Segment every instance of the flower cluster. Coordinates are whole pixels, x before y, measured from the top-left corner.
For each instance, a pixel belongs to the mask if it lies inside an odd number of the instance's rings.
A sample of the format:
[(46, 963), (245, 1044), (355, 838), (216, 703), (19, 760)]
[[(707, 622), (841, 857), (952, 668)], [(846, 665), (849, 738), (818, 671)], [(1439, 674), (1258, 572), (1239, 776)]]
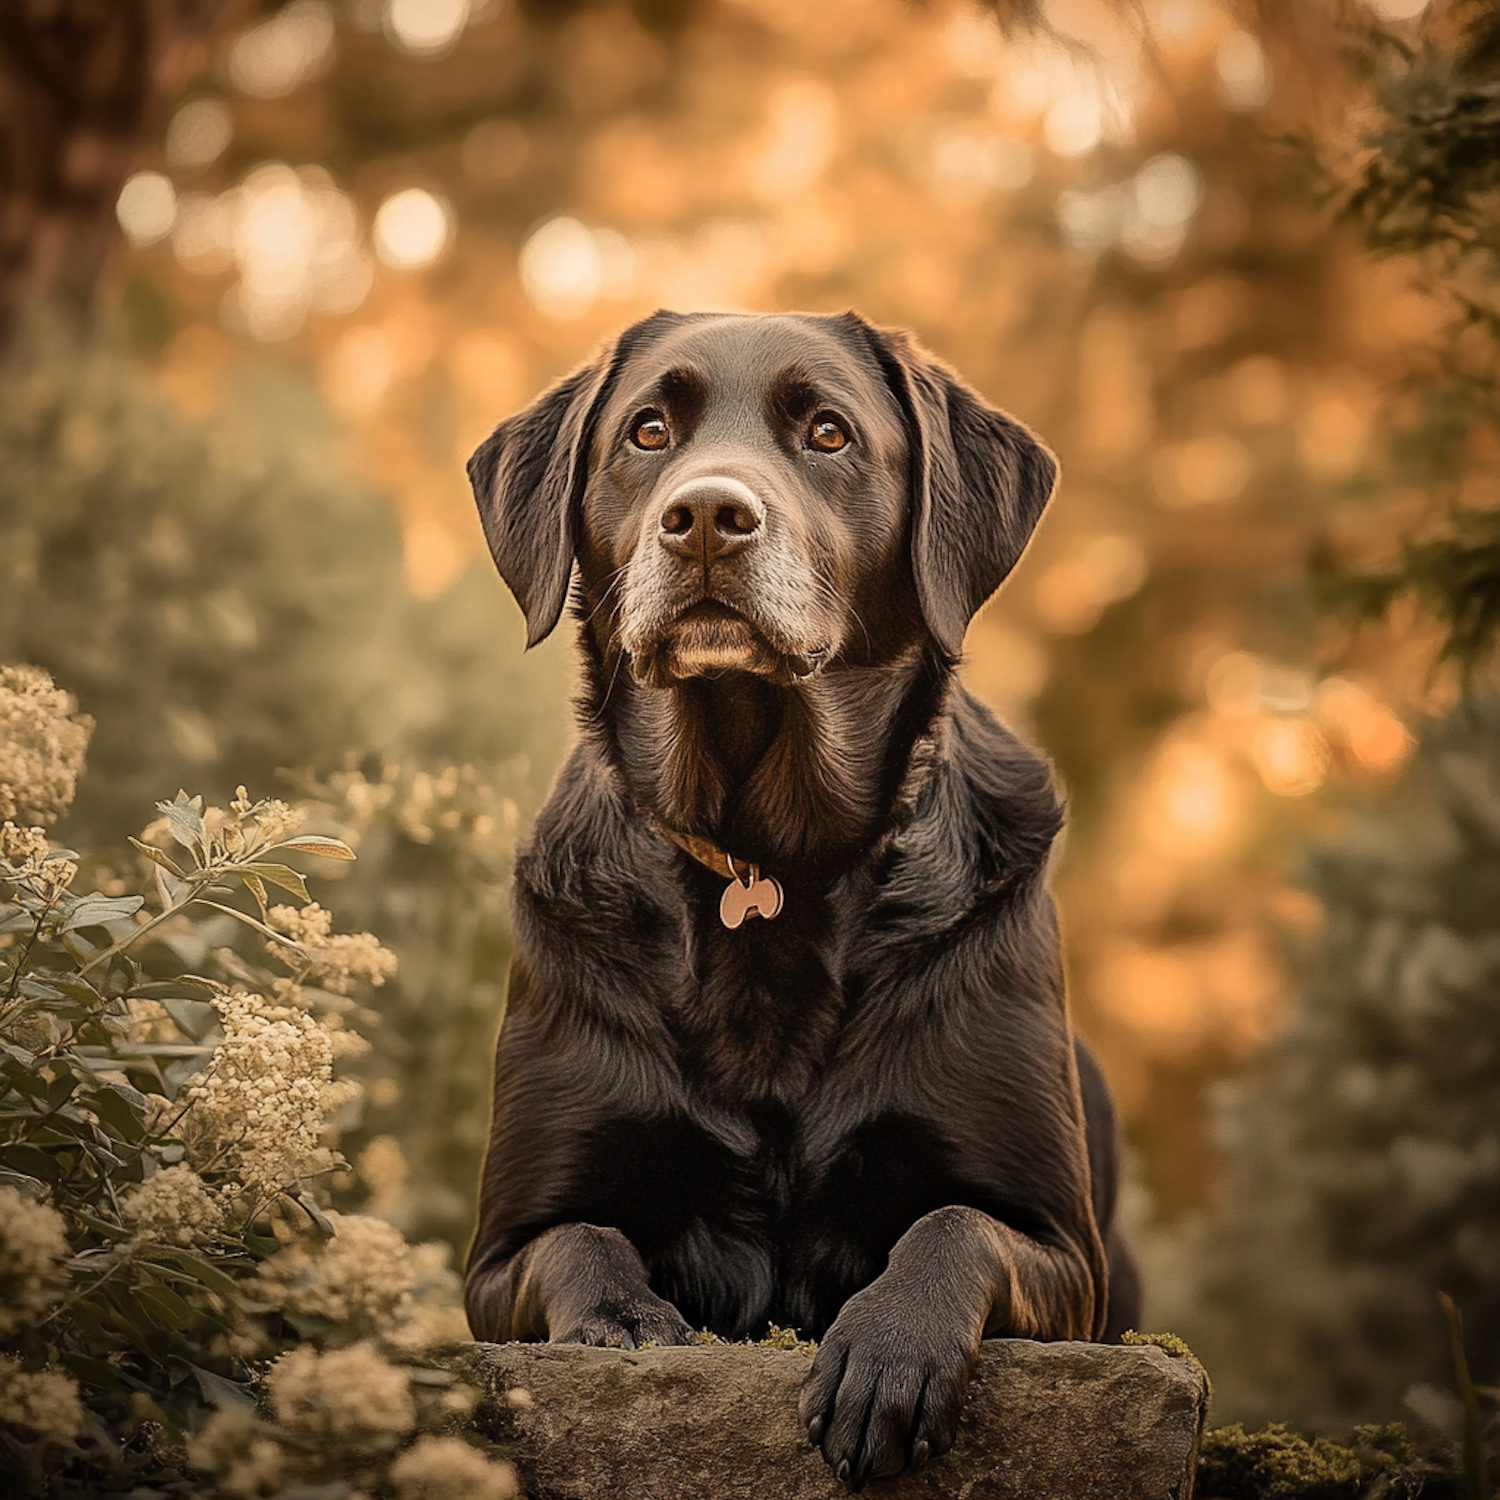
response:
[(0, 858), (18, 870), (28, 873), (39, 868), (49, 852), (49, 843), (45, 830), (37, 826), (24, 828), (6, 820), (0, 827)]
[(23, 1370), (18, 1358), (0, 1353), (0, 1424), (25, 1430), (42, 1443), (67, 1443), (77, 1435), (82, 1425), (82, 1407), (76, 1382), (66, 1374), (46, 1370), (30, 1373)]
[(55, 1301), (62, 1275), (61, 1262), (69, 1251), (63, 1218), (49, 1206), (26, 1199), (13, 1187), (0, 1185), (0, 1337), (26, 1326), (47, 1311)]
[(337, 1323), (358, 1323), (382, 1331), (395, 1326), (407, 1316), (419, 1275), (413, 1249), (395, 1227), (376, 1217), (331, 1212), (327, 1215), (334, 1227), (334, 1236), (311, 1253), (302, 1243), (294, 1243), (278, 1253), (265, 1265), (257, 1286), (258, 1296), (289, 1313), (322, 1317)]
[[(300, 909), (282, 905), (272, 907), (266, 916), (271, 927), (289, 937), (301, 950), (299, 981), (314, 983), (338, 994), (348, 994), (354, 981), (364, 981), (378, 988), (396, 972), (396, 956), (382, 947), (373, 933), (332, 934), (332, 914), (313, 901)], [(294, 959), (282, 945), (269, 945), (270, 954), (290, 965)]]
[(184, 1121), (184, 1134), (202, 1161), (231, 1166), (245, 1186), (257, 1190), (281, 1188), (334, 1164), (336, 1157), (319, 1147), (329, 1116), (358, 1092), (357, 1084), (332, 1080), (334, 1048), (329, 1029), (307, 1012), (296, 1007), (272, 1005), (259, 995), (237, 991), (214, 999), (225, 1032), (209, 1067), (185, 1092), (190, 1106)]
[(273, 1494), (281, 1489), (284, 1470), (284, 1450), (256, 1421), (250, 1408), (237, 1406), (216, 1411), (187, 1445), (188, 1459), (195, 1469), (215, 1475), (217, 1492), (239, 1499)]
[(124, 1216), (135, 1228), (141, 1241), (188, 1247), (209, 1241), (223, 1227), (224, 1213), (222, 1203), (193, 1168), (184, 1163), (164, 1168), (126, 1194), (122, 1202)]
[(0, 667), (0, 820), (45, 825), (55, 822), (72, 804), (94, 721), (77, 713), (74, 698), (55, 687), (48, 673), (30, 666)]
[(299, 1345), (278, 1360), (267, 1375), (267, 1387), (278, 1420), (291, 1431), (323, 1443), (388, 1445), (407, 1435), (416, 1424), (416, 1413), (405, 1371), (388, 1363), (368, 1340), (322, 1354), (309, 1345)]
[(304, 814), (281, 800), (273, 798), (252, 802), (244, 785), (239, 785), (230, 808), (241, 826), (247, 818), (255, 823), (255, 847), (267, 847), (288, 838), (300, 828), (304, 820)]
[(0, 877), (28, 890), (42, 899), (51, 902), (70, 886), (78, 871), (76, 861), (61, 853), (52, 853), (45, 830), (38, 826), (24, 828), (8, 821), (0, 825), (0, 860), (8, 869), (0, 872)]
[(510, 1464), (490, 1460), (459, 1438), (424, 1436), (392, 1463), (390, 1472), (399, 1500), (510, 1500), (519, 1493), (515, 1472)]

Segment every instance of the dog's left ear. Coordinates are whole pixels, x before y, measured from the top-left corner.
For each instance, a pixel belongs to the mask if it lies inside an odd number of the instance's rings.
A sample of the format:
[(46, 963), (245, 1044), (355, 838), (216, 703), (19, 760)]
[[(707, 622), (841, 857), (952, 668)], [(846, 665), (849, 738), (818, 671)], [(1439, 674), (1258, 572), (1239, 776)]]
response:
[(951, 658), (959, 657), (968, 623), (1017, 564), (1054, 491), (1059, 471), (1055, 457), (1027, 427), (982, 400), (957, 374), (924, 352), (904, 333), (874, 328), (859, 321), (906, 416), (911, 437), (912, 497), (912, 557), (917, 591), (927, 625), (938, 645)]
[(607, 349), (599, 358), (554, 385), (523, 410), (502, 422), (468, 459), (467, 470), (495, 565), (520, 605), (526, 620), (528, 649), (547, 637), (556, 626), (565, 604), (578, 538), (578, 517), (595, 412), (615, 366), (615, 352)]

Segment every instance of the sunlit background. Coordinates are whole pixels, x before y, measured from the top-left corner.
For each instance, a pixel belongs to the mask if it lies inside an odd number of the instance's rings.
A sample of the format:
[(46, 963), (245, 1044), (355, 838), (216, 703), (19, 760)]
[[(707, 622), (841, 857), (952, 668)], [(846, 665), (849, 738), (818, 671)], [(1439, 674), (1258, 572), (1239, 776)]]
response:
[[(1004, 29), (991, 11), (939, 0), (672, 0), (579, 4), (481, 0), (297, 0), (260, 6), (223, 32), (119, 194), (119, 306), (163, 387), (194, 418), (226, 413), (245, 370), (307, 371), (350, 463), (398, 522), (406, 589), (437, 602), (488, 566), (462, 463), (488, 430), (623, 325), (657, 308), (842, 311), (909, 328), (992, 399), (1037, 428), (1060, 455), (1065, 479), (1025, 562), (970, 632), (964, 675), (974, 691), (1054, 758), (1072, 810), (1058, 871), (1075, 1017), (1099, 1050), (1126, 1120), (1132, 1217), (1149, 1252), (1157, 1317), (1174, 1315), (1172, 1257), (1221, 1206), (1225, 1180), (1211, 1117), (1225, 1084), (1253, 1076), (1288, 1009), (1295, 953), (1319, 931), (1320, 906), (1302, 887), (1304, 851), (1408, 764), (1417, 717), (1450, 701), (1426, 631), (1411, 618), (1350, 634), (1318, 608), (1311, 581), (1321, 557), (1378, 559), (1392, 548), (1410, 499), (1389, 483), (1381, 412), (1437, 323), (1403, 264), (1374, 260), (1323, 203), (1315, 156), (1353, 142), (1339, 23), (1309, 7), (1150, 0), (1138, 7), (1051, 0), (1037, 26)], [(523, 633), (509, 615), (475, 650), (509, 673)], [(566, 648), (548, 644), (542, 673), (505, 679), (533, 685), (568, 671)], [(1415, 22), (1421, 0), (1369, 0), (1384, 22)], [(515, 709), (563, 718), (559, 692)]]

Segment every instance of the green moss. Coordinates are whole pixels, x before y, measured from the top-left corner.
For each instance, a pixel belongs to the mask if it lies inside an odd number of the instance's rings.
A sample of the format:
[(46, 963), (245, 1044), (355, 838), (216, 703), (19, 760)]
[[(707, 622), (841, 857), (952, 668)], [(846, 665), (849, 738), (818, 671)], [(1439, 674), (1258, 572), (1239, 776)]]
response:
[(818, 1347), (815, 1341), (801, 1340), (795, 1328), (785, 1328), (771, 1322), (768, 1335), (760, 1341), (760, 1347), (801, 1351), (807, 1353), (814, 1353)]
[(1197, 1500), (1337, 1500), (1418, 1493), (1431, 1472), (1421, 1462), (1401, 1425), (1355, 1427), (1347, 1445), (1324, 1437), (1304, 1437), (1277, 1423), (1248, 1434), (1241, 1424), (1208, 1431), (1202, 1441), (1195, 1493)]
[(1212, 1395), (1212, 1382), (1205, 1367), (1182, 1338), (1169, 1332), (1153, 1333), (1144, 1333), (1134, 1330), (1127, 1330), (1121, 1337), (1121, 1344), (1129, 1346), (1150, 1346), (1159, 1348), (1172, 1357), (1182, 1359), (1193, 1365), (1202, 1376), (1208, 1393)]
[[(759, 1341), (749, 1340), (738, 1341), (738, 1347), (758, 1346), (764, 1348), (795, 1350), (807, 1353), (815, 1353), (818, 1346), (816, 1342), (800, 1339), (796, 1330), (771, 1323), (766, 1337)], [(689, 1340), (690, 1344), (702, 1346), (715, 1345), (735, 1345), (736, 1341), (724, 1339), (705, 1328), (692, 1335)]]

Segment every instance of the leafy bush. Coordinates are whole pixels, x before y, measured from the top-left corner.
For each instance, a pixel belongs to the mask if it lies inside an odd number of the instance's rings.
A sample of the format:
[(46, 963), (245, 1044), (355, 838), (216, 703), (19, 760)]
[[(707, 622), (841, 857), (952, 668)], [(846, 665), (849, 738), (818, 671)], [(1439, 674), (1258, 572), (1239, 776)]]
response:
[[(412, 1246), (384, 1219), (329, 1209), (328, 1176), (347, 1169), (338, 1149), (340, 1130), (357, 1119), (360, 1091), (343, 1066), (366, 1051), (367, 995), (391, 978), (395, 960), (370, 933), (335, 933), (330, 913), (310, 900), (298, 862), (353, 860), (346, 842), (302, 829), (303, 811), (240, 791), (225, 809), (179, 793), (135, 844), (139, 882), (91, 863), (98, 889), (79, 893), (81, 857), (51, 846), (42, 825), (0, 824), (0, 1439), (27, 1489), (51, 1495), (206, 1493), (251, 1497), (314, 1484), (327, 1499), (376, 1490), (402, 1497), (502, 1499), (514, 1492), (514, 1475), (462, 1433), (474, 1394), (423, 1356), (435, 1342), (465, 1334), (445, 1249)], [(0, 800), (57, 817), (87, 729), (43, 673), (11, 670), (0, 676), (1, 767)]]
[[(380, 1209), (418, 1237), (440, 1237), (459, 1250), (468, 1236), (488, 1112), (489, 1072), (509, 952), (504, 889), (514, 828), (544, 790), (568, 732), (566, 643), (521, 657), (522, 624), (486, 558), (431, 601), (412, 599), (403, 580), (401, 539), (389, 501), (352, 480), (339, 455), (335, 429), (306, 380), (271, 362), (242, 370), (218, 412), (206, 418), (183, 412), (134, 361), (105, 342), (82, 344), (40, 323), (10, 352), (0, 385), (0, 659), (36, 661), (96, 716), (88, 777), (61, 830), (65, 837), (108, 857), (128, 857), (120, 835), (161, 790), (190, 784), (225, 802), (239, 779), (268, 791), (295, 788), (317, 804), (311, 814), (359, 844), (360, 863), (338, 865), (340, 906), (359, 926), (377, 928), (403, 955), (358, 1070), (368, 1085), (368, 1111), (348, 1140), (380, 1180)], [(341, 1205), (358, 1204), (365, 1185), (347, 1177)]]
[(1314, 858), (1312, 886), (1326, 912), (1326, 925), (1309, 958), (1300, 1009), (1261, 1088), (1240, 1098), (1228, 1114), (1228, 1145), (1236, 1176), (1232, 1208), (1203, 1253), (1204, 1301), (1188, 1324), (1236, 1414), (1317, 1424), (1386, 1419), (1414, 1410), (1456, 1437), (1461, 1413), (1451, 1394), (1456, 1362), (1438, 1296), (1446, 1292), (1460, 1308), (1476, 1381), (1493, 1385), (1500, 1374), (1500, 707), (1474, 703), (1426, 731), (1412, 771), (1396, 795), (1354, 817), (1344, 835)]

